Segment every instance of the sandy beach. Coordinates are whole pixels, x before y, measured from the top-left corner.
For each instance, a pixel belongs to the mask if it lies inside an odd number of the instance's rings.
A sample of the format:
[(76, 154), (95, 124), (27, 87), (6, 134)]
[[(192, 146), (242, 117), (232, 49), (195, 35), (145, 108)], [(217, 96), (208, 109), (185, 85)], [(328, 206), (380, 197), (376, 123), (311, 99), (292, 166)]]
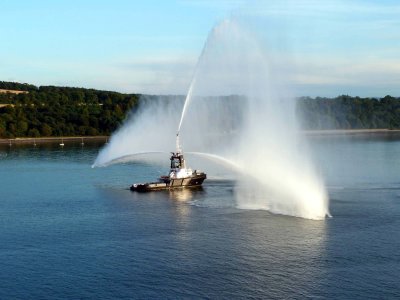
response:
[(57, 143), (62, 141), (65, 142), (73, 142), (84, 141), (82, 142), (92, 141), (96, 142), (97, 141), (102, 141), (106, 142), (109, 138), (109, 136), (79, 136), (75, 137), (54, 137), (32, 138), (26, 138), (4, 139), (0, 139), (0, 144), (19, 144), (40, 143)]
[(303, 131), (304, 134), (313, 136), (314, 135), (318, 136), (319, 135), (356, 135), (377, 134), (383, 134), (400, 133), (400, 129), (396, 129), (392, 130), (388, 129), (338, 129), (334, 130), (309, 130)]

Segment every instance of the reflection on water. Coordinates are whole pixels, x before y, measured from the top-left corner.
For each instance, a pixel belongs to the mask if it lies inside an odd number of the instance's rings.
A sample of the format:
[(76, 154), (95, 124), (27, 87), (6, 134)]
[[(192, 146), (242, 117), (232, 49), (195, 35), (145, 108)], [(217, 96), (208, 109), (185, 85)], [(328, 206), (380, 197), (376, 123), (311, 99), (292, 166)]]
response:
[[(191, 274), (191, 278), (197, 278), (204, 286), (208, 286), (211, 290), (216, 287), (202, 281), (202, 275), (206, 276), (210, 282), (217, 282), (236, 285), (242, 295), (249, 295), (258, 290), (262, 294), (271, 297), (279, 297), (294, 294), (306, 297), (311, 295), (320, 288), (326, 274), (325, 265), (326, 257), (327, 225), (330, 220), (316, 221), (270, 214), (265, 211), (243, 210), (237, 210), (231, 197), (231, 193), (225, 193), (233, 188), (235, 183), (231, 181), (211, 181), (200, 190), (186, 189), (171, 190), (168, 193), (174, 213), (171, 222), (175, 223), (176, 248), (182, 255), (182, 264), (187, 266), (198, 265), (204, 265), (207, 274)], [(160, 200), (164, 196), (159, 192)]]
[(282, 295), (293, 293), (305, 297), (312, 295), (322, 281), (325, 275), (324, 262), (326, 258), (327, 224), (329, 220), (321, 221), (315, 221), (303, 219), (269, 214), (264, 211), (246, 211), (235, 214), (236, 222), (229, 227), (225, 234), (230, 235), (233, 260), (232, 264), (239, 264), (244, 261), (248, 268), (245, 272), (248, 277), (246, 283), (248, 291), (254, 290), (262, 286), (267, 290), (269, 295), (279, 298), (286, 298)]
[(192, 220), (191, 217), (193, 206), (189, 203), (194, 199), (202, 195), (203, 189), (201, 185), (197, 187), (185, 188), (173, 189), (168, 191), (169, 198), (172, 202), (173, 206), (175, 209), (175, 221), (177, 225), (178, 230), (177, 235), (182, 243), (183, 242), (185, 243), (181, 245), (182, 249), (189, 249), (191, 246), (185, 242), (189, 242), (191, 237), (190, 228)]
[(177, 189), (173, 189), (169, 190), (169, 198), (172, 200), (178, 201), (185, 202), (192, 200), (194, 196), (201, 194), (202, 191), (203, 193), (203, 188), (204, 187), (200, 186), (199, 187), (183, 188)]

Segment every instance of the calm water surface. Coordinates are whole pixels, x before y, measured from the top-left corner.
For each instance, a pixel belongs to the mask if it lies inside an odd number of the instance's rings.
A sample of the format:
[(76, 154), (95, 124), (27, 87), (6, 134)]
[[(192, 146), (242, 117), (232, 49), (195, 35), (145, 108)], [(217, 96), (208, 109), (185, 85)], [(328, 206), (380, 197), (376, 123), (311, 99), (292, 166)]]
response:
[(48, 146), (0, 147), (0, 299), (86, 299), (139, 298), (143, 299), (168, 298), (270, 298), (375, 299), (400, 299), (400, 138), (347, 138), (313, 138), (313, 149), (319, 171), (325, 179), (331, 201), (330, 210), (333, 217), (324, 221), (315, 221), (271, 214), (266, 211), (238, 210), (233, 195), (234, 181), (209, 179), (201, 190), (133, 194), (126, 188), (134, 181), (147, 181), (159, 174), (160, 167), (141, 163), (135, 163), (94, 169), (90, 167), (99, 149), (95, 146), (66, 145), (63, 149)]

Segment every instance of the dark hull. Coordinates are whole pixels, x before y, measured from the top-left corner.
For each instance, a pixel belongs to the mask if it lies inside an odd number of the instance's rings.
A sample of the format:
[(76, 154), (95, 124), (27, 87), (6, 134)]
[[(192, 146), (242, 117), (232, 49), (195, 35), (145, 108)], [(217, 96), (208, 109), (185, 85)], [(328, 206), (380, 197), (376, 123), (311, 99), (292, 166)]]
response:
[(133, 184), (130, 188), (131, 191), (142, 192), (146, 192), (162, 190), (178, 189), (179, 188), (194, 187), (201, 186), (203, 182), (206, 178), (206, 174), (202, 173), (201, 174), (197, 174), (187, 178), (172, 179), (164, 180), (164, 182), (156, 182), (140, 184)]

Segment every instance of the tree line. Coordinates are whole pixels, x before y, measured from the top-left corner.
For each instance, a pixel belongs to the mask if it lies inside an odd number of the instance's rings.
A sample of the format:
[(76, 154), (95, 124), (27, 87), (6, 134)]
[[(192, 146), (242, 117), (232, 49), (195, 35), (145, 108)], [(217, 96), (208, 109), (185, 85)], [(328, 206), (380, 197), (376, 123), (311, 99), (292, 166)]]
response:
[[(125, 94), (114, 92), (80, 88), (45, 86), (36, 87), (34, 85), (0, 81), (0, 89), (28, 91), (28, 93), (15, 94), (9, 93), (0, 93), (0, 138), (64, 136), (86, 136), (109, 135), (118, 128), (125, 118), (128, 112), (134, 112), (140, 104), (140, 94)], [(316, 98), (304, 97), (297, 99), (297, 113), (300, 118), (302, 128), (307, 130), (324, 129), (372, 129), (377, 128), (400, 129), (400, 98), (389, 96), (380, 99), (376, 98), (362, 98), (343, 95), (333, 98)], [(158, 98), (155, 96), (148, 96), (145, 101)], [(238, 97), (238, 101), (243, 101), (242, 97)]]
[(24, 83), (10, 82), (0, 81), (0, 89), (11, 90), (25, 91), (29, 91), (38, 90), (38, 86), (37, 88), (35, 85)]
[(302, 128), (307, 130), (324, 129), (400, 129), (400, 98), (396, 98), (388, 95), (382, 98), (367, 98), (353, 97), (346, 95), (342, 95), (334, 98), (327, 98), (315, 97), (317, 98), (304, 97), (300, 98), (297, 103), (297, 114), (299, 115)]
[(21, 86), (29, 88), (28, 93), (18, 94), (0, 93), (0, 114), (0, 138), (29, 137), (70, 136), (86, 136), (109, 135), (121, 124), (125, 117), (126, 112), (130, 110), (138, 104), (139, 95), (96, 90), (92, 89), (46, 86), (34, 87), (30, 85), (0, 82), (0, 89), (8, 89), (21, 90)]

